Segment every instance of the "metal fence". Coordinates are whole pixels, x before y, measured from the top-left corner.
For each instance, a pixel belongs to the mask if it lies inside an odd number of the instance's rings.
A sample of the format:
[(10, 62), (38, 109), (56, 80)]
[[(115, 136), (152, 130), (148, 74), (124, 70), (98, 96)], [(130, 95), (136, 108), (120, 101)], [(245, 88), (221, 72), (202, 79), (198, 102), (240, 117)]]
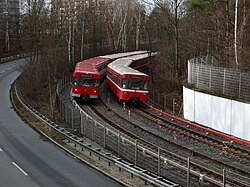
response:
[(153, 91), (155, 90), (150, 90), (149, 95), (149, 104), (153, 104), (158, 108), (169, 113), (173, 114), (177, 116), (182, 116), (183, 105), (182, 102), (182, 98), (178, 97), (176, 98), (172, 96), (169, 94), (158, 92)]
[[(64, 120), (69, 130), (73, 132), (78, 133), (83, 136), (98, 144), (104, 148), (110, 150), (120, 158), (131, 161), (129, 162), (136, 167), (141, 167), (146, 168), (145, 172), (147, 171), (155, 175), (156, 180), (160, 181), (164, 187), (168, 182), (168, 186), (180, 186), (170, 182), (163, 178), (171, 178), (171, 175), (169, 174), (173, 168), (183, 170), (182, 172), (186, 173), (187, 169), (180, 165), (177, 168), (175, 162), (170, 160), (165, 156), (164, 151), (157, 147), (153, 148), (149, 148), (139, 141), (128, 136), (116, 129), (115, 129), (107, 124), (103, 124), (97, 121), (91, 116), (84, 112), (72, 98), (71, 103), (70, 104), (60, 98), (60, 94), (65, 87), (71, 82), (72, 78), (71, 76), (65, 76), (59, 83), (57, 87), (57, 107), (62, 119)], [(184, 182), (185, 185), (185, 179)]]
[(250, 82), (249, 84), (250, 77), (250, 73), (245, 73), (234, 69), (218, 67), (213, 66), (213, 58), (202, 57), (204, 58), (196, 58), (188, 60), (188, 83), (196, 88), (212, 92), (212, 93), (221, 94), (225, 95), (229, 97), (250, 100)]
[(2, 58), (0, 58), (0, 63), (2, 63), (10, 61), (17, 59), (23, 58), (29, 56), (30, 53), (21, 53), (23, 54), (19, 54), (15, 55)]

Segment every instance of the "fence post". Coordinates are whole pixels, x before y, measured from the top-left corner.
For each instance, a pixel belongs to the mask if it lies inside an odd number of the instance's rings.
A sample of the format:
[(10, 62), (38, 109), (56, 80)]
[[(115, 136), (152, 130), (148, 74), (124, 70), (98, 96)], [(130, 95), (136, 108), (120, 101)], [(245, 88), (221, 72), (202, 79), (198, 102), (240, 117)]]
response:
[(86, 114), (83, 118), (83, 131), (85, 136), (87, 137), (87, 135), (89, 139), (90, 136), (88, 136), (87, 131), (88, 123), (87, 119), (87, 115)]
[(106, 144), (106, 125), (103, 126), (104, 130), (104, 134), (103, 137), (104, 135), (103, 140), (103, 146), (105, 150)]
[(239, 97), (240, 99), (241, 91), (241, 74), (240, 72), (239, 83)]
[(194, 68), (195, 60), (193, 58), (193, 60), (191, 68), (191, 72), (192, 70), (190, 80), (192, 82), (189, 82), (193, 84), (194, 82), (194, 76), (193, 78), (194, 74)]
[(173, 99), (173, 114), (175, 114), (175, 99)]
[(118, 159), (120, 156), (120, 131), (118, 131), (118, 152), (117, 150), (118, 154)]
[(92, 125), (91, 132), (91, 140), (94, 140), (94, 129), (95, 121), (92, 119), (91, 118), (92, 123), (91, 127)]
[(65, 121), (67, 125), (67, 117), (68, 119), (67, 112), (67, 105), (65, 103)]
[(64, 89), (65, 87), (65, 77), (63, 77), (63, 85), (62, 85)]
[(188, 158), (187, 162), (188, 160), (187, 167), (187, 187), (190, 187), (190, 157), (188, 157)]
[(221, 186), (225, 187), (226, 181), (226, 172), (224, 167), (223, 170), (223, 185)]
[(61, 116), (63, 120), (64, 118), (64, 104), (60, 98), (60, 97), (59, 95), (59, 100), (61, 108)]
[(163, 109), (165, 112), (166, 108), (166, 95), (164, 95), (164, 104)]
[(225, 89), (226, 77), (225, 78), (226, 74), (226, 69), (224, 69), (224, 74), (223, 87), (223, 94), (225, 94)]
[(199, 64), (197, 64), (198, 68), (197, 73), (197, 87), (199, 87), (199, 66), (200, 68)]
[(161, 173), (161, 149), (162, 148), (158, 147), (158, 174), (160, 177)]
[(154, 91), (153, 89), (152, 96), (152, 97), (153, 102), (155, 98), (154, 97)]
[(212, 70), (210, 66), (209, 80), (209, 91), (211, 91), (211, 78), (212, 74), (211, 76), (212, 72), (211, 73)]
[(83, 121), (82, 112), (80, 110), (80, 127), (81, 131), (80, 129), (82, 135), (84, 135)]
[(72, 116), (71, 115), (72, 119), (71, 122), (72, 120), (72, 129), (74, 132), (74, 113), (73, 108), (71, 112)]
[(136, 138), (135, 143), (135, 157), (134, 162), (136, 166), (137, 164), (137, 154), (138, 144), (138, 140)]
[(59, 95), (57, 96), (58, 98), (58, 102), (59, 112), (62, 119), (62, 106), (61, 101)]

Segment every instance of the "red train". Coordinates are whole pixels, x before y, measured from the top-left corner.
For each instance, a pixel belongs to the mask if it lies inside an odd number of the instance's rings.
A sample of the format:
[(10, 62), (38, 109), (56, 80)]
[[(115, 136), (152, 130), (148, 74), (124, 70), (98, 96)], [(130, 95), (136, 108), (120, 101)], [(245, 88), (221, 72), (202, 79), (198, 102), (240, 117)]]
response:
[(73, 75), (74, 81), (72, 85), (71, 94), (72, 97), (86, 101), (90, 98), (98, 98), (99, 94), (99, 86), (102, 79), (103, 79), (106, 74), (107, 69), (107, 65), (113, 61), (119, 59), (119, 58), (128, 57), (133, 55), (144, 54), (148, 52), (146, 51), (135, 51), (133, 52), (121, 53), (97, 57), (82, 61), (77, 63)]
[(106, 81), (107, 85), (116, 95), (120, 100), (128, 102), (132, 105), (135, 106), (139, 105), (142, 102), (147, 102), (149, 93), (148, 89), (150, 77), (148, 75), (135, 69), (143, 69), (148, 67), (149, 63), (149, 58), (156, 55), (156, 53), (145, 53), (147, 54), (136, 55), (129, 57), (118, 59), (108, 65), (107, 76)]

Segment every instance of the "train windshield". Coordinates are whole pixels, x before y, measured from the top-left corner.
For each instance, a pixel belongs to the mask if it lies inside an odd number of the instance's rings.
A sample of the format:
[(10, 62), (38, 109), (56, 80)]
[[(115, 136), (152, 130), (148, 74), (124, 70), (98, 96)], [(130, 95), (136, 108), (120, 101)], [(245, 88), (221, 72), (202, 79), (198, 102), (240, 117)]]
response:
[(76, 77), (74, 79), (74, 85), (82, 86), (91, 87), (95, 87), (99, 86), (100, 82), (99, 79), (92, 78), (88, 78), (80, 77), (82, 78)]
[(147, 80), (135, 79), (129, 80), (131, 79), (123, 79), (122, 86), (123, 84), (123, 88), (138, 89), (140, 89), (147, 90), (148, 88), (149, 81)]

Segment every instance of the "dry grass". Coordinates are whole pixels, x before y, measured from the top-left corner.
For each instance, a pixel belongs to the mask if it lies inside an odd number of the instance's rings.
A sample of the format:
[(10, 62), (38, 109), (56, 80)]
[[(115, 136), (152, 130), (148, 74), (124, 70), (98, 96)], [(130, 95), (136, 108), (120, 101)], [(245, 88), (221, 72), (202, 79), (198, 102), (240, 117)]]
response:
[(52, 128), (45, 123), (38, 119), (23, 107), (23, 105), (21, 104), (16, 96), (15, 90), (13, 89), (11, 89), (11, 94), (12, 102), (19, 116), (30, 126), (38, 132), (42, 132), (46, 134), (46, 135), (50, 137), (58, 143), (62, 145), (64, 144), (64, 138), (62, 135)]

